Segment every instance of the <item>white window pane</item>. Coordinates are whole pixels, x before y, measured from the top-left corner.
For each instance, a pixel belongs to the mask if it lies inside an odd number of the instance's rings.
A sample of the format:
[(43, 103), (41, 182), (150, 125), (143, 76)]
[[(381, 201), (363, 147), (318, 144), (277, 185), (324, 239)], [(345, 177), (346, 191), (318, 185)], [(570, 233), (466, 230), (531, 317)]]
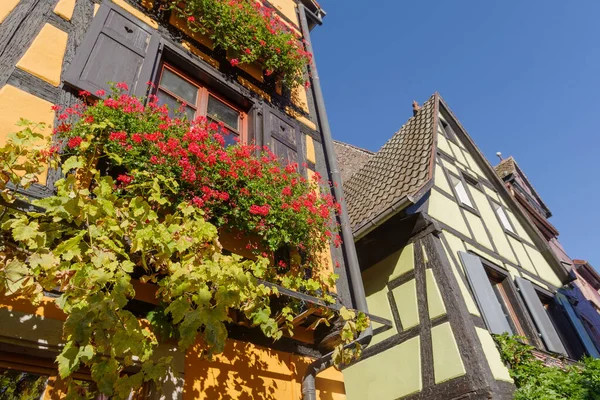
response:
[(507, 216), (504, 210), (501, 206), (497, 206), (496, 208), (496, 212), (504, 228), (509, 231), (514, 233), (514, 232)]
[(459, 199), (461, 203), (468, 206), (473, 208), (473, 204), (472, 204), (467, 192), (467, 190), (464, 185), (462, 181), (458, 179), (453, 176), (451, 176), (452, 183)]
[(236, 110), (212, 96), (209, 96), (208, 103), (208, 109), (207, 113), (210, 118), (215, 119), (222, 122), (234, 130), (239, 130), (239, 121), (240, 113)]
[(168, 69), (164, 68), (160, 83), (160, 85), (174, 94), (180, 97), (191, 105), (195, 105), (197, 97), (198, 92), (198, 88)]

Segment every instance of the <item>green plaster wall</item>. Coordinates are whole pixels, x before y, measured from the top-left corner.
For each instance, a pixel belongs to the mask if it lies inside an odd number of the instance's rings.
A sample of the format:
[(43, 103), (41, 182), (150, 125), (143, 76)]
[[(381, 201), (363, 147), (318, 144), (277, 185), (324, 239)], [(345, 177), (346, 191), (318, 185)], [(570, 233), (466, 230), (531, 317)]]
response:
[(507, 209), (507, 213), (508, 217), (512, 223), (515, 228), (517, 235), (522, 239), (530, 244), (534, 244), (531, 238), (526, 232), (522, 225), (517, 219), (513, 212)]
[(431, 190), (431, 194), (429, 200), (429, 204), (428, 213), (434, 218), (452, 227), (466, 236), (470, 237), (470, 234), (464, 219), (463, 218), (458, 204), (454, 201), (449, 199), (439, 192), (435, 188)]
[(539, 251), (528, 245), (524, 245), (525, 248), (531, 260), (535, 266), (539, 276), (554, 286), (561, 287), (562, 283), (543, 256)]
[(392, 290), (392, 291), (402, 325), (405, 330), (415, 326), (419, 324), (418, 306), (418, 302), (416, 286), (416, 281), (413, 279)]
[(497, 218), (495, 213), (492, 209), (488, 200), (483, 193), (476, 190), (471, 190), (472, 198), (473, 196), (477, 208), (485, 224), (489, 231), (493, 241), (499, 254), (505, 258), (517, 264), (517, 261), (507, 239), (507, 237)]
[(432, 339), (435, 383), (437, 384), (460, 376), (465, 375), (466, 371), (453, 333), (449, 322), (433, 327), (431, 331)]
[(434, 182), (436, 187), (440, 189), (446, 193), (452, 196), (453, 196), (453, 192), (443, 172), (442, 168), (438, 165), (436, 163), (435, 168), (435, 178)]
[(438, 142), (437, 144), (439, 149), (440, 149), (448, 154), (452, 155), (452, 151), (449, 144), (448, 140), (441, 134), (440, 134), (438, 130), (438, 136), (437, 134)]
[(459, 169), (449, 162), (444, 159), (442, 159), (442, 163), (446, 169), (453, 173), (457, 175), (459, 175)]
[(426, 286), (428, 305), (429, 317), (432, 319), (439, 316), (446, 314), (446, 309), (438, 286), (434, 275), (432, 269), (426, 269)]
[[(387, 286), (388, 282), (414, 269), (414, 245), (410, 244), (400, 251), (396, 252), (363, 272), (363, 278), (369, 311), (373, 314), (387, 319), (393, 321), (393, 318), (388, 298), (388, 290)], [(374, 336), (372, 344), (378, 343), (397, 333), (397, 328), (394, 326), (393, 328)]]
[(514, 250), (519, 261), (519, 265), (528, 271), (532, 273), (536, 274), (538, 273), (535, 267), (532, 263), (525, 249), (523, 244), (517, 240), (511, 237), (507, 237), (513, 249)]
[(458, 251), (465, 251), (465, 248), (461, 240), (448, 232), (444, 232), (444, 236), (448, 242), (450, 247), (449, 249), (444, 243), (444, 249), (452, 267), (453, 273), (458, 283), (459, 288), (464, 299), (468, 310), (471, 315), (481, 316), (478, 308), (469, 290), (461, 277), (461, 273), (464, 277), (464, 271), (461, 264), (457, 265), (449, 254), (454, 254), (454, 257), (458, 257)]
[(480, 249), (468, 243), (464, 243), (465, 246), (468, 252), (472, 252), (480, 257), (492, 262), (499, 266), (503, 266), (503, 262), (500, 259), (480, 250)]
[(499, 201), (499, 197), (496, 191), (493, 190), (486, 186), (484, 186), (484, 192), (495, 200), (498, 201)]
[[(414, 244), (409, 244), (401, 250), (394, 253), (378, 263), (364, 271), (362, 275), (370, 313), (380, 316), (394, 322), (388, 298), (388, 282), (414, 269)], [(374, 336), (372, 344), (380, 342), (397, 333), (397, 329), (395, 325), (393, 328)], [(409, 312), (407, 317), (410, 322), (411, 317)], [(412, 300), (416, 302), (416, 298)]]
[(395, 399), (420, 391), (422, 387), (420, 345), (420, 340), (418, 336), (403, 343), (358, 363), (348, 368), (343, 371), (346, 390), (348, 400), (382, 399), (380, 400)]
[(482, 219), (478, 216), (472, 213), (467, 211), (465, 214), (470, 227), (473, 233), (475, 241), (482, 245), (488, 249), (493, 250), (492, 242), (490, 240), (484, 226)]
[(477, 334), (491, 369), (493, 375), (495, 379), (509, 382), (513, 382), (508, 370), (502, 361), (500, 355), (492, 337), (487, 330), (476, 327)]

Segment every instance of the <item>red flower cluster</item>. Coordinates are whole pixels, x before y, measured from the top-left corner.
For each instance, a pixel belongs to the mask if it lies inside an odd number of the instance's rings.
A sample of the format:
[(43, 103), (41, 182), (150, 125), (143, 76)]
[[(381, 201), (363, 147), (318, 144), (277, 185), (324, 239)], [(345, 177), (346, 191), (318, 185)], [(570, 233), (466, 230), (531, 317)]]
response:
[(265, 216), (269, 215), (270, 207), (271, 206), (267, 205), (259, 206), (257, 205), (251, 205), (249, 209), (250, 214)]
[[(166, 178), (163, 182), (177, 181), (178, 193), (171, 195), (170, 204), (189, 203), (202, 209), (206, 218), (219, 227), (225, 227), (260, 237), (262, 248), (252, 244), (252, 251), (273, 253), (284, 247), (302, 251), (304, 262), (315, 267), (322, 261), (318, 254), (327, 249), (328, 243), (323, 237), (329, 237), (334, 245), (340, 245), (334, 213), (340, 210), (332, 195), (323, 189), (321, 176), (316, 172), (310, 181), (300, 173), (297, 164), (282, 165), (281, 160), (266, 147), (260, 148), (251, 144), (240, 144), (226, 147), (224, 138), (230, 134), (223, 125), (211, 122), (204, 116), (190, 122), (176, 112), (174, 117), (170, 117), (168, 107), (159, 105), (155, 96), (151, 96), (146, 106), (137, 98), (119, 92), (89, 107), (71, 110), (70, 114), (82, 115), (79, 121), (63, 127), (58, 134), (67, 141), (72, 152), (104, 153), (107, 160), (119, 160), (118, 190), (125, 196), (145, 195), (136, 191), (138, 186), (130, 186), (138, 172)], [(110, 121), (102, 135), (94, 131), (95, 139), (86, 149), (79, 148), (83, 137), (88, 137), (90, 130), (87, 120)], [(164, 194), (171, 193), (170, 188), (165, 187)]]
[(70, 138), (67, 143), (68, 147), (72, 149), (79, 146), (82, 142), (83, 139), (79, 136), (75, 136), (75, 137)]

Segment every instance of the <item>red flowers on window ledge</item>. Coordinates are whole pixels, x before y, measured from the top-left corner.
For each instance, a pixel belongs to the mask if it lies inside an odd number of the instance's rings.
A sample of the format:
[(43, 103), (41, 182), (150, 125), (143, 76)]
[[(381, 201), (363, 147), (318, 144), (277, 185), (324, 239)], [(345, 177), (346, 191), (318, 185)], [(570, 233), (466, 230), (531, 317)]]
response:
[(231, 60), (233, 67), (239, 63), (252, 63), (257, 61), (261, 62), (268, 76), (274, 73), (282, 76), (284, 84), (291, 88), (298, 86), (305, 85), (304, 76), (305, 67), (311, 62), (312, 54), (304, 50), (300, 34), (285, 23), (274, 10), (253, 0), (187, 0), (183, 3), (179, 0), (171, 0), (171, 8), (185, 18), (189, 27), (193, 31), (208, 35), (213, 41), (215, 46), (227, 50), (232, 50), (239, 54), (239, 59)]
[(268, 148), (259, 149), (254, 145), (237, 144), (226, 148), (224, 137), (230, 134), (224, 126), (200, 117), (193, 121), (187, 121), (182, 113), (170, 118), (168, 107), (159, 105), (155, 96), (150, 96), (147, 106), (139, 99), (116, 90), (111, 96), (88, 107), (80, 106), (63, 110), (70, 117), (55, 129), (56, 133), (68, 142), (67, 153), (86, 156), (90, 159), (100, 159), (98, 166), (118, 180), (115, 188), (121, 196), (135, 196), (140, 194), (135, 183), (160, 176), (164, 186), (160, 189), (174, 207), (183, 202), (190, 203), (203, 210), (206, 219), (217, 226), (259, 238), (259, 242), (250, 246), (257, 256), (265, 252), (270, 255), (282, 249), (300, 254), (302, 267), (318, 270), (322, 261), (322, 252), (328, 249), (331, 240), (337, 247), (341, 243), (334, 214), (339, 208), (332, 195), (319, 187), (322, 183), (319, 173), (310, 181), (298, 172), (298, 165), (292, 164), (284, 166)]

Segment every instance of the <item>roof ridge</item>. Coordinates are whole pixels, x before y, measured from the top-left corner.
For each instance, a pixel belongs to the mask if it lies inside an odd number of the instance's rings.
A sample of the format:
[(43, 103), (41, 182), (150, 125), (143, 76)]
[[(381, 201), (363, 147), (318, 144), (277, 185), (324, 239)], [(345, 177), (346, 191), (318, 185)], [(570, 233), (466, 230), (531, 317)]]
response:
[(348, 146), (352, 148), (369, 154), (372, 155), (376, 154), (376, 152), (363, 148), (357, 146), (349, 143), (334, 139), (333, 142), (342, 145)]

